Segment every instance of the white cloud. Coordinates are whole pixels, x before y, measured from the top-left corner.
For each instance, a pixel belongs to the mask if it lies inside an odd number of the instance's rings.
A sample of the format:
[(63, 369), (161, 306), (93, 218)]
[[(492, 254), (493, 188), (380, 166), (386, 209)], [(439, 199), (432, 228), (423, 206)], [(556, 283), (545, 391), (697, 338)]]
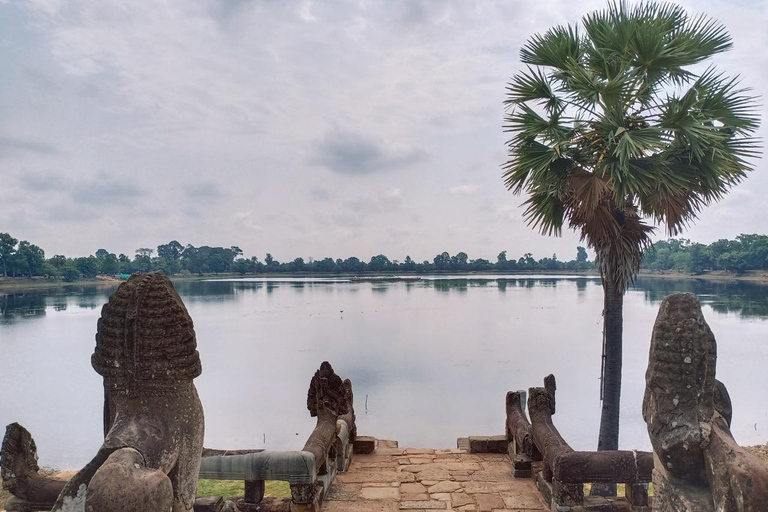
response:
[(453, 194), (468, 195), (473, 195), (479, 190), (479, 186), (475, 184), (465, 184), (461, 185), (458, 185), (450, 188), (450, 192)]
[[(53, 251), (74, 254), (102, 246), (122, 253), (175, 238), (197, 244), (237, 244), (248, 254), (268, 250), (282, 260), (304, 254), (371, 256), (385, 251), (392, 258), (431, 258), (442, 249), (491, 259), (501, 250), (570, 253), (579, 241), (569, 232), (561, 239), (542, 237), (525, 225), (519, 205), (525, 198), (512, 196), (504, 187), (499, 166), (506, 160), (501, 123), (506, 82), (519, 68), (519, 48), (529, 36), (563, 22), (577, 22), (586, 11), (606, 6), (604, 0), (531, 2), (502, 0), (481, 2), (404, 0), (315, 2), (308, 0), (257, 2), (238, 0), (98, 0), (0, 2), (0, 18), (13, 27), (0, 38), (4, 56), (0, 66), (0, 136), (0, 221), (4, 229)], [(720, 17), (734, 37), (735, 49), (714, 62), (765, 97), (768, 90), (768, 33), (764, 30), (765, 4), (742, 3), (737, 10), (723, 0), (685, 1), (687, 9)], [(739, 230), (765, 230), (758, 221), (768, 215), (764, 162), (742, 187), (755, 192), (707, 209), (685, 236), (709, 240), (737, 235)], [(67, 219), (88, 219), (88, 230), (59, 229)], [(137, 209), (142, 215), (124, 215), (127, 208)]]

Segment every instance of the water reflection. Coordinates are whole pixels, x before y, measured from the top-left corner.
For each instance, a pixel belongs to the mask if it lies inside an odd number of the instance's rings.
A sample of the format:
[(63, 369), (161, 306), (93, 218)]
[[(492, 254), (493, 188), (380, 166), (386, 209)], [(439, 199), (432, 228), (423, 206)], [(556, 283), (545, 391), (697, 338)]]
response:
[[(337, 279), (259, 279), (176, 282), (176, 287), (194, 319), (204, 370), (197, 383), (206, 411), (206, 443), (211, 447), (297, 449), (315, 425), (305, 409), (307, 382), (321, 361), (329, 359), (340, 374), (351, 379), (360, 405), (368, 398), (368, 411), (358, 404), (359, 431), (368, 435), (401, 440), (402, 445), (451, 447), (458, 436), (502, 433), (505, 391), (539, 385), (543, 376), (553, 372), (558, 378), (558, 427), (574, 449), (594, 449), (599, 415), (598, 385), (603, 295), (598, 278), (576, 277), (479, 275), (426, 277), (420, 281), (384, 283), (348, 282)], [(89, 366), (99, 309), (116, 287), (79, 287), (0, 295), (0, 348), (6, 365), (0, 375), (0, 425), (20, 420), (37, 438), (42, 463), (67, 468), (81, 466), (101, 442), (102, 381)], [(625, 300), (625, 353), (621, 447), (648, 449), (647, 432), (640, 414), (650, 332), (661, 298), (676, 291), (694, 291), (709, 307), (705, 313), (718, 338), (718, 377), (727, 384), (734, 400), (734, 430), (740, 443), (751, 444), (768, 441), (768, 417), (762, 392), (768, 385), (768, 359), (763, 340), (764, 323), (742, 319), (768, 319), (768, 286), (742, 283), (639, 279)], [(50, 411), (56, 411), (57, 422), (50, 422)]]
[(683, 280), (644, 278), (639, 280), (633, 289), (642, 290), (647, 300), (655, 304), (659, 302), (668, 295), (678, 292), (690, 292), (696, 294), (702, 303), (710, 306), (714, 311), (724, 314), (736, 314), (741, 317), (748, 318), (768, 318), (768, 285), (760, 282), (738, 281), (719, 281), (699, 279)]

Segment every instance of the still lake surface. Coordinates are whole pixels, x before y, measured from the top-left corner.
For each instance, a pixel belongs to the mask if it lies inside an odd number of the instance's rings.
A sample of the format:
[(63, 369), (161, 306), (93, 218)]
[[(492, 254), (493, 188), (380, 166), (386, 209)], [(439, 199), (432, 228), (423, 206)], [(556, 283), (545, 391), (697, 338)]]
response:
[[(503, 434), (506, 391), (541, 385), (544, 375), (554, 372), (558, 383), (556, 426), (575, 449), (595, 449), (598, 431), (602, 293), (599, 280), (580, 276), (431, 276), (414, 283), (351, 283), (339, 278), (251, 279), (179, 282), (176, 286), (194, 320), (204, 373), (196, 381), (206, 415), (206, 447), (219, 448), (301, 449), (315, 422), (306, 410), (306, 393), (311, 376), (323, 360), (330, 361), (340, 376), (352, 379), (359, 434), (399, 440), (401, 446), (453, 447), (458, 436)], [(38, 290), (0, 295), (0, 425), (16, 421), (29, 428), (37, 442), (41, 464), (64, 469), (80, 467), (94, 455), (102, 440), (103, 382), (90, 365), (97, 319), (114, 286), (72, 286), (51, 290)], [(706, 318), (718, 340), (718, 378), (727, 385), (734, 403), (733, 433), (744, 445), (768, 442), (768, 286), (756, 283), (677, 280), (641, 278), (625, 297), (623, 393), (620, 446), (627, 449), (651, 449), (641, 411), (651, 330), (661, 298), (676, 291), (692, 291), (701, 298)]]

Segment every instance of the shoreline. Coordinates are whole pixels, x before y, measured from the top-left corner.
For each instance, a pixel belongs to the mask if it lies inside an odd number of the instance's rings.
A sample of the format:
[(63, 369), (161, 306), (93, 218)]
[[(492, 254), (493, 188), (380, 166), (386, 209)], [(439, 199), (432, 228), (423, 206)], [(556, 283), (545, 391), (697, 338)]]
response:
[[(593, 277), (600, 276), (596, 270), (578, 271), (521, 271), (511, 272), (491, 270), (490, 271), (476, 272), (458, 271), (421, 273), (409, 272), (390, 273), (384, 272), (367, 272), (359, 275), (351, 273), (270, 273), (241, 275), (236, 273), (208, 274), (184, 276), (169, 276), (173, 282), (200, 281), (215, 279), (264, 278), (310, 278), (315, 277), (338, 278), (360, 277), (367, 278), (386, 277), (394, 275), (401, 276), (484, 276), (491, 275), (530, 276), (551, 275), (556, 276)], [(61, 279), (16, 277), (0, 278), (0, 293), (17, 292), (46, 289), (59, 289), (64, 287), (95, 286), (114, 286), (124, 281), (114, 278), (105, 278), (85, 279), (73, 282), (66, 282)], [(696, 275), (673, 271), (640, 271), (638, 278), (682, 280), (701, 280), (730, 282), (751, 282), (768, 284), (768, 271), (750, 271), (739, 276), (722, 271), (714, 271)]]

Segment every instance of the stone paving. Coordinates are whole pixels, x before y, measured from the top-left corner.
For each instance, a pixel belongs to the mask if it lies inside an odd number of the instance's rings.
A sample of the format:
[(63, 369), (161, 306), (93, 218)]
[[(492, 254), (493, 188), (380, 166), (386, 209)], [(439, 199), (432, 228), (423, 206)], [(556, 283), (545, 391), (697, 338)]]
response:
[(355, 455), (347, 473), (337, 475), (325, 498), (322, 512), (389, 512), (434, 510), (472, 512), (544, 511), (547, 507), (531, 479), (514, 479), (511, 474), (511, 462), (506, 454), (472, 454), (465, 450), (411, 449), (399, 449), (396, 442), (379, 440), (377, 450), (371, 455)]

